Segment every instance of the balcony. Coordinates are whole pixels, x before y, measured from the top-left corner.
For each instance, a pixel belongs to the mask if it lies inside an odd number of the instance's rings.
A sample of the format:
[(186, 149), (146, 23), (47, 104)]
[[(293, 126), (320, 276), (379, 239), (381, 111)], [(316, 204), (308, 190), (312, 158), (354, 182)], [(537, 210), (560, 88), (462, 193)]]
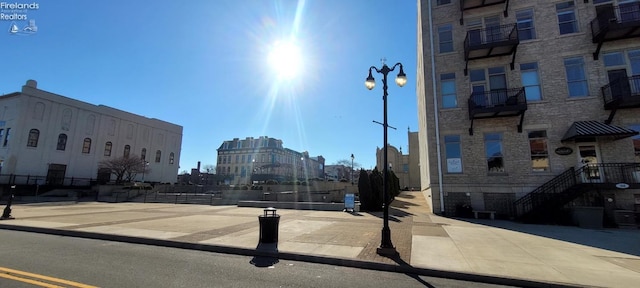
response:
[(505, 117), (521, 116), (518, 126), (518, 132), (522, 132), (522, 126), (524, 114), (527, 109), (527, 105), (526, 96), (524, 88), (513, 88), (511, 89), (502, 89), (489, 91), (482, 93), (472, 93), (468, 101), (469, 111), (469, 117), (471, 121), (471, 126), (469, 129), (469, 134), (473, 136), (473, 123), (474, 119), (479, 119)]
[(590, 24), (592, 33), (592, 42), (598, 44), (596, 51), (593, 54), (594, 60), (597, 60), (602, 44), (605, 42), (632, 38), (640, 36), (640, 2), (634, 2), (616, 6), (610, 6), (599, 9), (597, 16)]
[(503, 11), (504, 17), (508, 17), (508, 11), (509, 0), (460, 0), (461, 13), (460, 24), (461, 26), (463, 23), (463, 15), (465, 10), (474, 9), (506, 3)]
[(604, 108), (607, 110), (611, 110), (609, 117), (604, 123), (610, 124), (614, 116), (617, 109), (632, 108), (640, 108), (640, 75), (619, 78), (602, 87), (601, 86), (602, 95), (604, 99)]
[(484, 29), (477, 29), (468, 31), (464, 43), (465, 60), (466, 62), (464, 72), (467, 76), (468, 68), (468, 63), (470, 60), (509, 55), (513, 55), (510, 67), (513, 71), (516, 52), (519, 41), (517, 28), (517, 24), (508, 24), (506, 25), (492, 27)]

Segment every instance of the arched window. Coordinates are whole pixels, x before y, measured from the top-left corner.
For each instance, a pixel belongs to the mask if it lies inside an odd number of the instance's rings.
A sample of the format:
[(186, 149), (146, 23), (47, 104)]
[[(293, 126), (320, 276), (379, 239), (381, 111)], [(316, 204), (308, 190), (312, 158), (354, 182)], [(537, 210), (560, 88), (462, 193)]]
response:
[(128, 158), (130, 154), (130, 149), (131, 149), (130, 145), (125, 145), (124, 147), (124, 151), (123, 156), (126, 158)]
[(88, 154), (90, 153), (91, 145), (91, 139), (89, 138), (85, 138), (83, 142), (82, 153), (84, 154)]
[(142, 148), (141, 153), (141, 158), (142, 160), (146, 160), (146, 152), (147, 152), (146, 148)]
[(169, 156), (169, 163), (170, 165), (174, 164), (174, 154), (172, 151)]
[(106, 142), (105, 145), (104, 152), (104, 156), (111, 156), (112, 148), (112, 142)]
[(156, 152), (155, 162), (158, 163), (162, 162), (161, 161), (161, 152), (162, 151), (158, 150)]
[(29, 132), (27, 147), (37, 147), (39, 136), (39, 130), (35, 129), (31, 129)]
[(66, 148), (67, 139), (67, 135), (63, 133), (61, 133), (60, 135), (59, 133), (57, 144), (57, 150), (64, 151)]

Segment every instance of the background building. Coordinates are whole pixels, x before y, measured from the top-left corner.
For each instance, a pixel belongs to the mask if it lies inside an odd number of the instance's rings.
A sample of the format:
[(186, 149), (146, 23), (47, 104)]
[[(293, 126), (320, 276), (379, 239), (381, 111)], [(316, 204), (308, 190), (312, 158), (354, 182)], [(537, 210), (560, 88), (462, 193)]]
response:
[(161, 183), (176, 183), (181, 147), (182, 127), (156, 119), (147, 118), (102, 105), (94, 105), (38, 89), (36, 81), (29, 80), (20, 92), (0, 96), (0, 145), (0, 183), (31, 184), (70, 184), (70, 180), (87, 182), (99, 178), (107, 182), (111, 175), (107, 173), (99, 173), (98, 166), (100, 161), (121, 157), (125, 155), (134, 155), (147, 163), (149, 172), (138, 175), (135, 179)]
[(324, 179), (324, 164), (325, 160), (322, 156), (310, 157), (308, 152), (299, 152), (283, 147), (281, 140), (264, 136), (258, 138), (248, 137), (243, 140), (236, 138), (228, 141), (224, 141), (218, 149), (217, 164), (217, 174), (225, 175), (226, 179), (232, 179), (229, 184), (250, 184), (255, 181), (262, 182), (271, 180), (280, 182), (289, 181), (308, 181), (312, 179)]
[[(392, 145), (388, 145), (388, 150), (387, 154), (389, 166), (399, 179), (401, 189), (408, 188), (406, 189), (420, 190), (421, 180), (420, 182), (419, 146), (418, 142), (419, 142), (418, 132), (410, 132), (408, 129), (407, 133), (409, 146), (409, 150), (407, 154), (403, 154), (402, 148), (398, 149)], [(378, 147), (376, 150), (376, 164), (379, 172), (383, 166), (384, 159), (383, 154), (384, 150)]]
[[(606, 214), (616, 209), (634, 210), (634, 203), (640, 203), (639, 172), (640, 153), (637, 132), (640, 128), (640, 1), (569, 1), (548, 0), (530, 1), (436, 1), (420, 0), (418, 23), (418, 81), (417, 86), (422, 186), (436, 213), (455, 213), (457, 205), (470, 204), (475, 210), (493, 210), (502, 215), (520, 218), (546, 217), (562, 206), (604, 206)], [(617, 189), (615, 183), (630, 184), (629, 189)]]

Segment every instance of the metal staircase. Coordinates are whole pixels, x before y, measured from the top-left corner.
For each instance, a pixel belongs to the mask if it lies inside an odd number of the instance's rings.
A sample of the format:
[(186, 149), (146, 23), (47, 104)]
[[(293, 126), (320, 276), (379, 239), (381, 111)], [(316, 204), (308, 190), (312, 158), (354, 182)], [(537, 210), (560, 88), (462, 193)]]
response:
[(553, 223), (558, 221), (563, 206), (580, 196), (595, 189), (616, 189), (616, 184), (621, 183), (629, 184), (629, 188), (640, 188), (640, 163), (599, 163), (597, 164), (588, 164), (576, 170), (573, 167), (565, 171), (514, 202), (516, 217), (517, 220), (527, 223)]

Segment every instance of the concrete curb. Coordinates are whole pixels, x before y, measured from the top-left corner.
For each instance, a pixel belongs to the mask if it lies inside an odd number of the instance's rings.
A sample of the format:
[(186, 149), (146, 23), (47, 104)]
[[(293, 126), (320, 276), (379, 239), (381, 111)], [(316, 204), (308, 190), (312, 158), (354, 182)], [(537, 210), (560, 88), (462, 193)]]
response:
[(552, 282), (542, 282), (523, 279), (511, 278), (488, 275), (457, 272), (413, 267), (407, 264), (389, 264), (351, 259), (330, 257), (314, 255), (297, 254), (277, 251), (277, 248), (272, 250), (262, 249), (249, 249), (219, 245), (203, 244), (139, 237), (116, 235), (91, 232), (34, 227), (0, 224), (0, 229), (81, 238), (103, 240), (184, 249), (238, 255), (260, 257), (270, 257), (285, 260), (297, 261), (381, 271), (401, 273), (412, 275), (417, 275), (474, 282), (510, 286), (539, 288), (546, 287), (571, 288), (586, 287)]

